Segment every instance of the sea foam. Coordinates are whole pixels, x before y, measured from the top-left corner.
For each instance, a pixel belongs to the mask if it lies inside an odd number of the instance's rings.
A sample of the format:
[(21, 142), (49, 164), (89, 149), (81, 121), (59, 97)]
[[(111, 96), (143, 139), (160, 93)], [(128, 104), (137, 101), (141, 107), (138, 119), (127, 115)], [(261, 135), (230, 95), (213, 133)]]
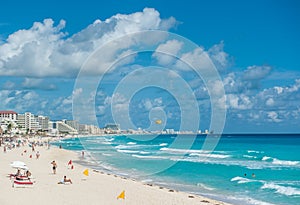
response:
[(266, 183), (260, 188), (263, 189), (270, 189), (275, 190), (276, 193), (279, 193), (287, 196), (300, 195), (300, 190), (293, 187), (285, 186), (278, 185), (274, 183)]
[(242, 184), (252, 182), (256, 182), (256, 180), (252, 180), (247, 178), (243, 178), (243, 177), (238, 176), (233, 178), (229, 181), (237, 181), (238, 184)]

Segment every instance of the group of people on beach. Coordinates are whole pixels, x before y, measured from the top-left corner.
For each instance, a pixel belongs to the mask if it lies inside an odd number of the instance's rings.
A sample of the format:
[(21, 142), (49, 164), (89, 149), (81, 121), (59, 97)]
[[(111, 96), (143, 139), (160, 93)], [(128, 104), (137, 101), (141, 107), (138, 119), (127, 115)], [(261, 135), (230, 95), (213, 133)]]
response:
[[(60, 184), (68, 183), (68, 182), (72, 184), (72, 180), (71, 179), (66, 177), (65, 175), (62, 180), (59, 182), (57, 183)], [(56, 174), (57, 166), (57, 164), (55, 160), (54, 159), (51, 163), (53, 172), (53, 174)]]
[(24, 174), (22, 174), (20, 169), (17, 169), (17, 171), (15, 175), (12, 175), (17, 178), (18, 177), (24, 177), (24, 176), (28, 178), (31, 176), (31, 172), (28, 170), (25, 171)]

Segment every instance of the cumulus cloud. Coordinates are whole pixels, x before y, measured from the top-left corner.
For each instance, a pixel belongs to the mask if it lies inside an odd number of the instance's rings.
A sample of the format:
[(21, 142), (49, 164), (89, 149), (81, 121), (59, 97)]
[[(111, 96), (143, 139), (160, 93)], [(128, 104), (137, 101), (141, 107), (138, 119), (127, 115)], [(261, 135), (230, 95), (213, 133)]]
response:
[(52, 19), (46, 19), (41, 23), (36, 21), (31, 28), (27, 30), (20, 30), (10, 35), (6, 41), (6, 43), (0, 46), (0, 60), (2, 63), (0, 69), (0, 75), (9, 76), (42, 76), (46, 74), (51, 75), (59, 74), (60, 70), (52, 66), (50, 59), (51, 55), (57, 46), (61, 44), (65, 35), (61, 30), (65, 26), (65, 22), (63, 20), (55, 27)]
[(49, 116), (53, 119), (72, 119), (72, 106), (71, 96), (60, 97), (56, 98), (50, 98), (52, 97), (47, 98), (39, 95), (38, 93), (34, 91), (17, 90), (11, 91), (13, 90), (2, 90), (0, 93), (0, 98), (1, 104), (0, 109), (6, 110), (7, 109), (16, 111), (18, 113), (30, 112), (34, 114), (45, 115)]
[(226, 96), (227, 101), (228, 105), (228, 109), (229, 108), (240, 110), (248, 110), (252, 108), (253, 106), (252, 102), (251, 101), (250, 97), (243, 94), (239, 95), (230, 94)]
[(282, 120), (277, 117), (279, 117), (277, 113), (275, 111), (271, 111), (267, 113), (267, 115), (269, 119), (269, 121), (274, 122), (281, 122)]
[(2, 109), (9, 108), (17, 111), (21, 111), (25, 112), (28, 111), (29, 108), (34, 107), (39, 107), (39, 103), (41, 99), (39, 99), (39, 96), (36, 92), (32, 91), (20, 91), (2, 90), (4, 91), (0, 91), (0, 101), (2, 102), (1, 105)]
[(208, 51), (208, 53), (210, 57), (219, 71), (223, 71), (224, 70), (228, 67), (229, 63), (229, 56), (224, 50), (224, 43), (223, 41), (211, 47)]
[(294, 119), (299, 119), (300, 114), (299, 110), (300, 110), (299, 104), (300, 100), (300, 80), (296, 79), (294, 84), (287, 86), (282, 87), (280, 86), (276, 86), (258, 91), (257, 93), (243, 93), (245, 92), (237, 93), (227, 94), (227, 102), (228, 112), (232, 114), (235, 113), (237, 117), (237, 114), (243, 113), (242, 118), (246, 121), (253, 121), (262, 123), (267, 122), (272, 122), (279, 123), (288, 122), (291, 124), (296, 123)]
[[(178, 23), (175, 18), (162, 19), (158, 11), (147, 7), (143, 11), (130, 14), (117, 14), (105, 20), (98, 19), (79, 32), (69, 35), (65, 29), (66, 22), (62, 20), (56, 24), (52, 19), (46, 19), (41, 22), (35, 22), (32, 27), (14, 32), (5, 39), (0, 39), (0, 76), (19, 76), (18, 80), (14, 81), (6, 79), (1, 82), (4, 89), (0, 91), (1, 109), (12, 109), (18, 112), (30, 111), (34, 113), (49, 115), (54, 118), (71, 118), (72, 110), (72, 104), (74, 100), (81, 105), (79, 112), (85, 109), (84, 123), (96, 114), (104, 122), (110, 122), (114, 119), (111, 114), (112, 107), (118, 114), (120, 118), (126, 118), (125, 112), (129, 106), (130, 112), (135, 114), (134, 119), (143, 123), (148, 123), (150, 111), (157, 108), (165, 108), (167, 118), (180, 119), (180, 111), (176, 110), (174, 103), (163, 92), (158, 95), (162, 97), (145, 96), (141, 99), (130, 102), (120, 93), (107, 94), (102, 91), (84, 94), (88, 88), (84, 87), (75, 89), (72, 94), (63, 94), (59, 97), (54, 98), (41, 94), (40, 90), (56, 90), (56, 84), (49, 77), (57, 77), (74, 79), (86, 59), (100, 47), (113, 40), (125, 35), (145, 30), (168, 30), (175, 27)], [(85, 71), (90, 75), (95, 75), (105, 71), (105, 68), (111, 66), (115, 59), (124, 59), (116, 64), (119, 68), (112, 67), (111, 71), (118, 71), (116, 75), (106, 78), (111, 83), (111, 78), (114, 83), (132, 71), (143, 66), (138, 64), (125, 66), (136, 59), (135, 55), (126, 56), (132, 52), (132, 45), (142, 40), (147, 45), (152, 45), (156, 51), (151, 57), (160, 65), (167, 66), (172, 69), (165, 78), (171, 81), (180, 75), (190, 86), (196, 97), (201, 108), (206, 112), (213, 103), (220, 106), (226, 104), (229, 115), (234, 115), (235, 119), (263, 123), (282, 123), (286, 121), (297, 124), (300, 118), (300, 78), (289, 86), (277, 85), (272, 87), (260, 86), (264, 79), (272, 77), (272, 68), (268, 66), (253, 65), (234, 72), (230, 71), (230, 55), (224, 51), (224, 42), (222, 41), (208, 49), (201, 47), (192, 50), (186, 49), (184, 43), (174, 39), (170, 40), (164, 36), (147, 35), (142, 38), (129, 38), (125, 41), (116, 41), (103, 52), (95, 62), (91, 62), (90, 67)], [(206, 75), (207, 68), (215, 66), (222, 76), (223, 82), (215, 79), (205, 81), (206, 85), (200, 80), (195, 79), (195, 73), (191, 67)], [(189, 99), (185, 99), (185, 104), (189, 109)], [(226, 93), (226, 101), (223, 95), (223, 85)], [(170, 56), (171, 55), (178, 56), (182, 61)], [(140, 121), (142, 114), (146, 120)], [(95, 102), (97, 106), (89, 106)], [(294, 78), (294, 75), (290, 75), (289, 79)], [(274, 76), (279, 79), (283, 76)], [(186, 60), (190, 65), (184, 64)], [(209, 98), (213, 95), (214, 99)]]
[(268, 98), (266, 101), (266, 105), (269, 106), (273, 106), (274, 105), (274, 101), (273, 98)]
[(269, 66), (250, 66), (244, 71), (243, 75), (243, 79), (246, 80), (260, 80), (264, 78), (268, 75), (269, 75), (271, 71), (271, 67)]
[[(168, 65), (175, 62), (176, 57), (178, 54), (184, 43), (177, 40), (170, 40), (165, 43), (158, 46), (155, 52), (152, 56), (152, 57), (156, 58), (159, 64), (164, 65)], [(171, 57), (174, 56), (176, 56), (175, 57)]]
[(244, 92), (244, 93), (248, 92), (252, 90), (259, 90), (261, 87), (261, 82), (262, 80), (267, 78), (270, 74), (272, 69), (270, 66), (250, 66), (248, 67), (244, 71), (238, 72), (233, 72), (226, 74), (228, 75), (223, 76), (223, 81), (225, 89), (227, 93), (240, 93)]
[(93, 51), (106, 42), (127, 34), (144, 30), (163, 29), (168, 29), (175, 25), (176, 22), (174, 18), (164, 20), (160, 18), (159, 12), (154, 9), (146, 8), (141, 12), (126, 15), (118, 14), (109, 18), (104, 21), (98, 20), (81, 31), (69, 37), (64, 30), (66, 23), (63, 19), (55, 26), (53, 19), (46, 19), (42, 22), (35, 22), (31, 28), (17, 31), (9, 36), (6, 40), (0, 47), (0, 75), (5, 76), (43, 77), (50, 76), (75, 77), (82, 64)]

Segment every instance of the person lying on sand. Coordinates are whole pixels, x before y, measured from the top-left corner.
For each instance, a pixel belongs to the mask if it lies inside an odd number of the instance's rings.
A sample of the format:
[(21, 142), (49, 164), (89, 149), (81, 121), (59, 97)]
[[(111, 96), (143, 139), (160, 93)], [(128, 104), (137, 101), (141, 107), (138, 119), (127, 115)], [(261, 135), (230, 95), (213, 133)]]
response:
[(67, 179), (65, 175), (64, 178), (59, 182), (57, 183), (60, 184), (64, 184), (68, 182), (72, 184), (72, 180), (68, 178)]

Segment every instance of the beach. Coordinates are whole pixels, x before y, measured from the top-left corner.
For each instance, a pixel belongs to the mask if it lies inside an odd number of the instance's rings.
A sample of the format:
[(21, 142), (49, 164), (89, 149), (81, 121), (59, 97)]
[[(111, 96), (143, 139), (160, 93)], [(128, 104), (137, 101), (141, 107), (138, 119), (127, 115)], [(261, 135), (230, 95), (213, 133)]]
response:
[[(0, 155), (0, 185), (1, 189), (0, 204), (8, 205), (12, 204), (28, 204), (32, 205), (37, 204), (60, 204), (69, 205), (84, 204), (119, 204), (138, 205), (142, 204), (181, 205), (218, 205), (226, 205), (227, 203), (217, 201), (203, 197), (147, 183), (143, 183), (132, 179), (114, 175), (100, 171), (93, 170), (88, 167), (83, 166), (73, 162), (80, 160), (81, 157), (79, 153), (62, 149), (52, 146), (48, 150), (48, 146), (36, 146), (34, 151), (26, 144), (24, 145), (4, 152), (2, 144)], [(33, 185), (25, 185), (18, 187), (12, 187), (12, 182), (7, 175), (17, 171), (10, 166), (11, 161), (24, 161), (32, 174)], [(64, 176), (72, 180), (72, 183), (58, 184)], [(51, 163), (54, 159), (57, 164), (57, 173), (53, 174)], [(125, 190), (125, 199), (116, 199)], [(39, 159), (36, 159), (36, 152), (39, 151), (40, 155)], [(72, 159), (73, 170), (68, 163)], [(88, 168), (88, 176), (82, 174)]]

